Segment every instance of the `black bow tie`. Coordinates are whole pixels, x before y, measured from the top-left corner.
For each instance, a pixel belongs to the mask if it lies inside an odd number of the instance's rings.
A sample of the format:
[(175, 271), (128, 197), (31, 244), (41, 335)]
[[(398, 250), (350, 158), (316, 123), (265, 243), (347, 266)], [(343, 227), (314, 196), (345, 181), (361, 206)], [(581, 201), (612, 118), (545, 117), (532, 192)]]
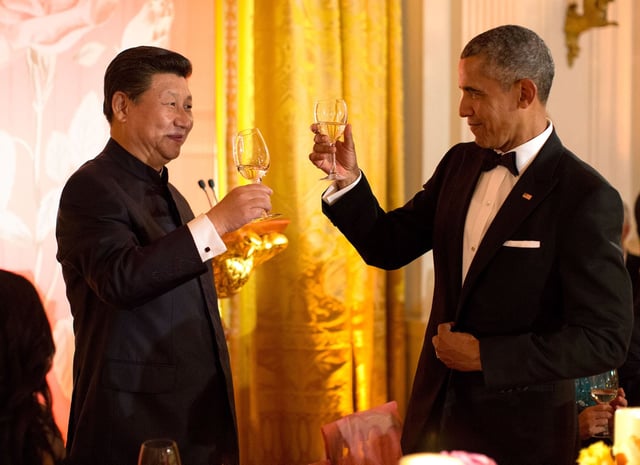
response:
[(507, 168), (514, 176), (518, 176), (519, 172), (516, 165), (515, 157), (516, 153), (514, 152), (510, 152), (502, 155), (492, 150), (486, 150), (485, 153), (485, 157), (482, 166), (482, 171), (489, 171), (496, 167), (497, 165), (501, 165)]

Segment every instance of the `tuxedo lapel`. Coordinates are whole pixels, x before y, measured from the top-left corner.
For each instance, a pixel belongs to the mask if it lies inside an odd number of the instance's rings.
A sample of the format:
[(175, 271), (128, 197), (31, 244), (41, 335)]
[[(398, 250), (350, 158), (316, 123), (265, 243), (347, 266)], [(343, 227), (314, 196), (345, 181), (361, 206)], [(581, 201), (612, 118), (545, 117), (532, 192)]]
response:
[(488, 265), (493, 257), (507, 240), (512, 239), (512, 236), (521, 224), (549, 194), (557, 183), (557, 179), (554, 174), (561, 152), (561, 144), (554, 132), (549, 140), (543, 147), (538, 155), (516, 183), (487, 230), (467, 273), (463, 286), (456, 315), (457, 316), (469, 292), (478, 276)]
[(448, 282), (457, 283), (456, 289), (460, 289), (462, 285), (462, 259), (464, 230), (467, 213), (478, 179), (481, 173), (481, 169), (484, 158), (483, 149), (474, 144), (475, 149), (464, 157), (458, 171), (452, 178), (455, 186), (451, 191), (451, 195), (442, 201), (442, 210), (448, 212), (447, 225), (447, 240), (442, 242), (446, 245), (446, 256), (451, 259), (446, 260), (449, 264), (448, 270), (451, 274)]

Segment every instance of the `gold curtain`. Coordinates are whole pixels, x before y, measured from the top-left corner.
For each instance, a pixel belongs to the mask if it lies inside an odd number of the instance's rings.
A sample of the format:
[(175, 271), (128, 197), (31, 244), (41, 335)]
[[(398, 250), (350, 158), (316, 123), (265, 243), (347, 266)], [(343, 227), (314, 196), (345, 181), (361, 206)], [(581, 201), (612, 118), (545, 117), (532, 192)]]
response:
[(231, 159), (232, 135), (239, 129), (257, 125), (261, 130), (271, 151), (272, 165), (263, 182), (274, 189), (273, 209), (292, 221), (285, 231), (290, 243), (286, 250), (258, 268), (242, 292), (222, 302), (222, 312), (229, 325), (229, 341), (233, 365), (243, 465), (304, 465), (325, 457), (320, 426), (355, 411), (362, 410), (395, 399), (404, 411), (407, 389), (405, 334), (403, 308), (404, 284), (402, 272), (386, 272), (366, 266), (357, 253), (321, 213), (321, 193), (328, 185), (307, 158), (312, 146), (311, 124), (313, 100), (325, 96), (341, 96), (347, 101), (360, 163), (383, 206), (399, 206), (403, 201), (402, 49), (401, 8), (398, 1), (320, 0), (225, 0), (216, 4), (216, 77), (218, 157), (221, 189), (226, 189), (239, 183)]

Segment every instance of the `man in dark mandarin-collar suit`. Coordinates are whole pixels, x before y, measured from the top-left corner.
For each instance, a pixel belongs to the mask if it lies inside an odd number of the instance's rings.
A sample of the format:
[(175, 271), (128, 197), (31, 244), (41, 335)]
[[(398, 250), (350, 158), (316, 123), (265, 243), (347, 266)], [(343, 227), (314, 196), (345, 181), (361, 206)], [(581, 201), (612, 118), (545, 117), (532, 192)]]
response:
[[(554, 74), (553, 60), (544, 42), (533, 31), (517, 26), (502, 26), (478, 35), (463, 50), (459, 64), (460, 116), (466, 118), (476, 142), (458, 144), (448, 151), (423, 189), (401, 208), (386, 212), (380, 207), (357, 164), (351, 128), (347, 127), (344, 140), (331, 147), (313, 124), (315, 145), (309, 159), (326, 173), (330, 167), (328, 155), (335, 151), (342, 180), (336, 181), (323, 195), (323, 211), (353, 244), (367, 263), (388, 270), (400, 267), (433, 249), (435, 287), (431, 313), (406, 415), (402, 440), (404, 453), (458, 449), (487, 454), (501, 465), (567, 465), (575, 463), (577, 442), (574, 378), (600, 372), (621, 365), (628, 346), (632, 319), (631, 291), (619, 239), (624, 211), (618, 193), (602, 177), (563, 146), (544, 110)], [(515, 167), (489, 166), (496, 153), (501, 153), (516, 151)]]
[(61, 197), (57, 223), (58, 259), (61, 264), (74, 321), (76, 347), (73, 368), (74, 381), (67, 446), (70, 465), (135, 465), (142, 441), (153, 438), (174, 438), (185, 465), (238, 465), (238, 442), (232, 382), (228, 352), (218, 310), (210, 259), (226, 249), (220, 237), (269, 211), (271, 190), (257, 183), (232, 189), (216, 206), (195, 218), (185, 199), (168, 181), (167, 163), (177, 157), (193, 125), (192, 98), (186, 81), (191, 73), (191, 62), (177, 53), (154, 47), (138, 47), (123, 51), (110, 63), (105, 75), (104, 111), (111, 128), (111, 138), (101, 154), (78, 169), (68, 180)]

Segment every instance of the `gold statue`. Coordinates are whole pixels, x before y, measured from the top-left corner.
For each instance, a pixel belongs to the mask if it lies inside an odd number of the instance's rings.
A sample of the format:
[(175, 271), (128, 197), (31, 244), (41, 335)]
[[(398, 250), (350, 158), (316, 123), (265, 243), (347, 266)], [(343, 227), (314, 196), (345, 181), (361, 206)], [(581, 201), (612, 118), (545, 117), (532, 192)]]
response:
[(221, 237), (227, 246), (227, 252), (213, 258), (214, 281), (219, 298), (226, 298), (238, 292), (250, 278), (253, 270), (261, 264), (283, 251), (288, 246), (288, 239), (282, 232), (290, 222), (288, 219), (271, 219), (247, 224), (238, 230)]
[(583, 0), (583, 15), (578, 14), (578, 7), (577, 3), (568, 4), (565, 22), (565, 36), (568, 52), (568, 60), (569, 66), (572, 66), (574, 60), (578, 55), (580, 49), (578, 43), (578, 38), (581, 33), (593, 27), (602, 27), (610, 25), (617, 25), (617, 21), (609, 21), (607, 18), (607, 10), (608, 4), (614, 0)]

